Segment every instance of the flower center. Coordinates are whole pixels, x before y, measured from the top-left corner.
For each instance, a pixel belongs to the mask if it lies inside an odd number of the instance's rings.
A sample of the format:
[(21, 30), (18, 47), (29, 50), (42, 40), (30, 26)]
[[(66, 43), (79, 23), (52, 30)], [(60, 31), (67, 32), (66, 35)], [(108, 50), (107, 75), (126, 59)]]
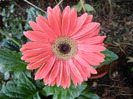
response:
[(66, 44), (61, 44), (58, 46), (59, 50), (62, 54), (68, 54), (69, 53), (71, 49), (70, 45), (65, 43)]
[(77, 46), (76, 42), (72, 39), (68, 37), (60, 37), (58, 38), (57, 38), (52, 46), (52, 49), (56, 57), (61, 59), (65, 60), (73, 58), (77, 51)]

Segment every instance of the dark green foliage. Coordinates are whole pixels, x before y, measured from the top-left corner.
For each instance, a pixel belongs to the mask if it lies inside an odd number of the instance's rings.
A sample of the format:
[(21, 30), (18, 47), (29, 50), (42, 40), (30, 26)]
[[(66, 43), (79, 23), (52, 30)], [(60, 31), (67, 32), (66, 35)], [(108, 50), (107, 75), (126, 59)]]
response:
[(13, 52), (9, 52), (9, 50), (1, 50), (0, 48), (0, 63), (1, 63), (5, 66), (5, 70), (8, 71), (22, 72), (23, 71), (26, 69), (27, 63), (25, 63), (25, 62), (21, 60), (22, 53), (20, 52), (18, 53), (14, 51)]
[(99, 99), (100, 98), (96, 93), (92, 92), (90, 87), (88, 85), (87, 88), (84, 90), (82, 92), (79, 97), (75, 98), (78, 99)]
[(14, 43), (13, 41), (9, 40), (4, 40), (2, 46), (4, 49), (9, 49), (11, 51), (15, 51), (19, 52), (19, 46)]
[(8, 35), (10, 35), (12, 37), (16, 37), (17, 39), (21, 39), (21, 38), (23, 35), (23, 25), (22, 24), (24, 23), (24, 19), (22, 18), (16, 17), (18, 16), (14, 14), (15, 8), (14, 10), (14, 5), (13, 3), (10, 7), (4, 8), (3, 9), (1, 14), (3, 18), (2, 20), (3, 22), (4, 27), (3, 28), (4, 32), (8, 33)]
[(36, 21), (36, 17), (38, 17), (38, 15), (43, 15), (41, 16), (47, 17), (47, 14), (44, 13), (39, 11), (36, 9), (32, 7), (31, 6), (28, 10), (27, 8), (27, 14), (28, 12), (27, 16), (28, 14), (25, 26), (25, 30), (32, 30), (28, 22), (31, 21), (37, 22)]
[(61, 87), (57, 87), (56, 85), (52, 87), (53, 86), (47, 86), (42, 89), (46, 92), (46, 96), (53, 95), (53, 99), (73, 99), (79, 96), (82, 92), (87, 86), (87, 84), (86, 83), (82, 83), (82, 85), (79, 85), (75, 86), (74, 84), (70, 84), (72, 85), (68, 88), (64, 89)]
[(106, 50), (101, 52), (105, 55), (104, 62), (103, 61), (100, 65), (96, 66), (92, 66), (95, 68), (100, 67), (104, 65), (106, 65), (112, 62), (117, 59), (118, 59), (118, 56), (114, 53), (113, 52), (108, 50), (107, 48)]
[(39, 92), (35, 85), (28, 79), (24, 73), (22, 73), (19, 78), (20, 78), (20, 79), (12, 81), (7, 82), (6, 86), (4, 85), (2, 86), (2, 90), (0, 92), (0, 99), (41, 99), (39, 95)]

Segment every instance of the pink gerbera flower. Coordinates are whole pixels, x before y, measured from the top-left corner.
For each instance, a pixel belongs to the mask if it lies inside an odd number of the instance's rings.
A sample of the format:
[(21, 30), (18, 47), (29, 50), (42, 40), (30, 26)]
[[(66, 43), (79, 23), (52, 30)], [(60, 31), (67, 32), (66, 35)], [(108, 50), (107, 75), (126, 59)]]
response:
[(27, 31), (23, 34), (33, 42), (28, 42), (24, 45), (23, 45), (21, 49), (22, 53), (23, 54), (22, 59), (29, 63), (27, 67), (27, 69), (31, 69), (30, 70), (34, 69), (39, 68), (35, 76), (35, 80), (39, 79), (43, 79), (45, 85), (50, 85), (55, 86), (53, 85), (57, 84), (57, 86), (63, 86), (63, 88), (70, 87), (71, 81), (72, 78), (74, 85), (81, 84), (82, 82), (87, 80), (91, 75), (92, 74), (97, 74), (97, 72), (91, 65), (97, 66), (98, 65), (102, 62), (104, 61), (104, 57), (106, 57), (100, 52), (105, 50), (104, 44), (102, 43), (105, 37), (106, 36), (99, 36), (98, 32), (99, 32), (100, 28), (100, 24), (95, 22), (91, 21), (93, 16), (91, 15), (88, 16), (87, 13), (84, 14), (79, 17), (77, 17), (77, 13), (75, 9), (70, 10), (70, 8), (68, 5), (64, 10), (62, 15), (58, 6), (56, 6), (56, 7), (52, 9), (48, 6), (47, 13), (48, 19), (47, 19), (40, 15), (35, 19), (37, 23), (30, 21), (29, 23), (33, 30), (34, 31)]

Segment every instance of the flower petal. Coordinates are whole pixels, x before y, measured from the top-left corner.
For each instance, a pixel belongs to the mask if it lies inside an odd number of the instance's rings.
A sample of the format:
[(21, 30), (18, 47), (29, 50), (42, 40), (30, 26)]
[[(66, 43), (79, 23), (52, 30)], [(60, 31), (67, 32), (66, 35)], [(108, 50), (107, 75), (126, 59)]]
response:
[(40, 15), (38, 15), (38, 18), (42, 19), (47, 25), (49, 25), (48, 21), (44, 16)]
[(69, 88), (71, 83), (70, 76), (70, 72), (69, 65), (65, 60), (64, 63), (65, 61), (64, 70), (64, 78), (68, 80), (65, 80), (65, 83), (68, 88)]
[(60, 36), (61, 32), (61, 28), (58, 23), (58, 22), (54, 16), (53, 17), (52, 13), (48, 12), (49, 13), (48, 17), (48, 21), (51, 29), (53, 29), (51, 30), (55, 32), (54, 33), (58, 38)]
[(93, 31), (90, 33), (91, 32), (87, 33), (88, 34), (82, 37), (78, 38), (78, 40), (82, 40), (80, 41), (87, 39), (87, 40), (95, 36), (99, 36), (99, 34), (98, 34), (100, 30), (100, 26), (99, 28), (94, 31)]
[(62, 17), (62, 35), (65, 36), (68, 34), (70, 22), (70, 14), (68, 12), (64, 12), (63, 16)]
[(75, 8), (73, 8), (70, 12), (70, 22), (68, 35), (69, 37), (71, 33), (72, 34), (73, 29), (75, 28), (78, 18), (77, 17), (77, 12)]
[(59, 62), (61, 61), (57, 60), (56, 61), (53, 68), (52, 69), (52, 70), (49, 76), (49, 82), (53, 82), (52, 81), (56, 79), (54, 78), (56, 78), (59, 71), (59, 67), (60, 69), (59, 64)]
[(86, 39), (82, 40), (77, 40), (77, 43), (82, 44), (92, 44), (90, 45), (94, 44), (98, 44), (102, 43), (105, 38), (105, 36), (95, 36), (95, 37), (88, 39), (90, 40)]
[(37, 23), (45, 35), (48, 35), (50, 38), (55, 39), (56, 37), (56, 36), (52, 30), (47, 23), (44, 22), (41, 18), (37, 17), (36, 19)]
[(81, 81), (76, 77), (75, 76), (72, 70), (71, 73), (71, 77), (74, 85), (77, 86), (77, 83), (81, 84)]
[(65, 12), (70, 13), (70, 7), (68, 5), (64, 10), (62, 14), (62, 16), (64, 16), (64, 13), (67, 13)]
[(79, 51), (80, 50), (88, 52), (98, 52), (106, 50), (105, 49), (105, 47), (99, 45), (95, 45), (83, 44), (85, 45), (81, 44), (78, 44)]
[(96, 23), (92, 22), (94, 23), (89, 23), (82, 26), (79, 31), (78, 31), (72, 36), (71, 37), (71, 38), (76, 39), (78, 39), (89, 34), (90, 33), (96, 30), (100, 25), (99, 23)]
[[(24, 35), (28, 38), (33, 41), (37, 41), (44, 42), (48, 41), (50, 38), (45, 34), (41, 32), (37, 31), (26, 31), (28, 32), (24, 32)], [(49, 38), (49, 39), (48, 40), (48, 38)]]
[(51, 54), (51, 51), (47, 51), (43, 52), (43, 53), (36, 56), (27, 57), (27, 59), (25, 59), (27, 63), (28, 62), (35, 62), (41, 59), (46, 57)]
[(32, 69), (30, 70), (35, 69), (46, 63), (47, 64), (46, 62), (50, 59), (51, 55), (48, 56), (43, 58), (42, 58), (39, 60), (35, 62), (31, 62), (31, 63), (27, 65), (27, 69)]
[(82, 58), (78, 55), (77, 55), (74, 57), (80, 64), (81, 65), (85, 67), (86, 67), (87, 70), (92, 74), (97, 74), (97, 71), (91, 66)]
[(27, 50), (31, 50), (41, 48), (47, 47), (48, 49), (50, 45), (47, 43), (49, 42), (45, 43), (47, 42), (43, 43), (45, 42), (41, 43), (43, 42), (27, 42), (26, 44), (22, 45), (22, 49), (21, 47), (20, 51), (23, 52)]
[(55, 62), (55, 56), (52, 56), (47, 62), (44, 66), (43, 70), (40, 72), (41, 76), (40, 74), (40, 79), (43, 79), (48, 73), (53, 66)]
[(64, 68), (64, 64), (62, 60), (62, 65), (63, 63), (62, 68), (62, 73), (61, 84), (59, 85), (63, 86), (64, 90), (66, 88), (65, 79)]
[(87, 53), (89, 52), (85, 53), (87, 52), (81, 52), (83, 53), (79, 53), (80, 58), (81, 57), (89, 64), (96, 66), (100, 65), (100, 63), (104, 61), (104, 58), (95, 53)]
[(60, 61), (60, 65), (59, 63), (60, 68), (58, 73), (57, 78), (56, 80), (58, 81), (56, 81), (57, 83), (58, 88), (61, 83), (62, 78), (61, 80), (62, 77), (62, 70), (63, 72), (62, 68), (63, 70), (63, 65), (61, 59)]
[(72, 71), (76, 78), (80, 80), (81, 81), (83, 81), (83, 79), (79, 71), (73, 62), (71, 58), (69, 61), (71, 71)]
[(33, 21), (29, 21), (30, 26), (31, 26), (34, 31), (41, 31), (40, 27), (34, 22)]
[(71, 37), (81, 28), (85, 21), (87, 17), (87, 13), (83, 14), (82, 16), (78, 17), (77, 23), (72, 33), (71, 35), (70, 33), (70, 37)]
[(92, 22), (93, 15), (88, 15), (86, 19), (84, 24), (88, 24), (88, 23)]
[(79, 65), (77, 61), (73, 58), (73, 61), (75, 65), (79, 71), (82, 77), (86, 82), (87, 80), (87, 76), (80, 65)]

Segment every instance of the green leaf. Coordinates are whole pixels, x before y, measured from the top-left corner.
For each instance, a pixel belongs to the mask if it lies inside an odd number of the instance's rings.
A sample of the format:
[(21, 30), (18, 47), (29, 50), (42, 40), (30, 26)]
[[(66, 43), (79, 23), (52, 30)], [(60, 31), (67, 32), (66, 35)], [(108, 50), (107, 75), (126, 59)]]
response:
[(92, 92), (90, 87), (89, 86), (84, 90), (83, 90), (81, 94), (79, 94), (81, 95), (76, 98), (77, 99), (99, 99), (99, 97), (96, 93)]
[(85, 92), (83, 91), (79, 97), (75, 99), (99, 99), (99, 97), (96, 93), (90, 92)]
[(14, 5), (13, 3), (10, 7), (10, 13), (13, 13), (14, 11)]
[(39, 11), (33, 7), (29, 7), (31, 8), (27, 9), (27, 14), (28, 12), (27, 16), (28, 14), (25, 26), (26, 31), (27, 30), (32, 30), (28, 22), (30, 21), (34, 21), (35, 22), (36, 21), (36, 17), (38, 17), (38, 15), (41, 15), (45, 17), (46, 19), (47, 16), (48, 15)]
[(94, 11), (96, 10), (91, 6), (92, 5), (86, 4), (84, 5), (87, 12)]
[(0, 99), (41, 99), (39, 95), (39, 92), (35, 85), (28, 79), (24, 73), (23, 73), (19, 76), (21, 77), (17, 80), (7, 82), (6, 86), (4, 85), (2, 86), (2, 90), (0, 92)]
[(74, 5), (70, 8), (74, 8), (78, 11), (76, 12), (80, 12), (82, 9), (81, 3), (79, 1), (77, 5)]
[(25, 62), (21, 60), (22, 54), (21, 52), (18, 53), (14, 51), (13, 52), (9, 52), (9, 50), (4, 50), (0, 49), (0, 62), (4, 65), (5, 69), (5, 71), (11, 71), (20, 72), (25, 70), (27, 65), (27, 63), (25, 63)]
[(132, 71), (133, 73), (133, 66), (130, 71)]
[(4, 25), (3, 28), (4, 32), (7, 32), (9, 36), (10, 35), (12, 37), (14, 37), (20, 39), (21, 39), (21, 38), (23, 35), (23, 25), (25, 21), (22, 15), (22, 18), (15, 16), (17, 15), (12, 13), (15, 11), (15, 5), (13, 4), (10, 5), (12, 6), (7, 6), (2, 10), (2, 14), (3, 18), (2, 17), (3, 25)]
[(105, 55), (104, 62), (103, 61), (100, 65), (96, 66), (92, 66), (95, 68), (100, 67), (104, 65), (106, 65), (112, 62), (117, 59), (118, 59), (118, 57), (114, 52), (110, 51), (107, 49), (101, 52)]
[(12, 40), (3, 40), (3, 45), (1, 46), (5, 49), (9, 49), (11, 51), (15, 51), (19, 52), (19, 46), (15, 44)]
[(4, 7), (3, 10), (1, 14), (3, 16), (7, 15), (6, 14), (6, 11)]
[(75, 8), (77, 12), (80, 12), (82, 8), (82, 6), (79, 6), (75, 5), (71, 7), (74, 8)]
[(72, 84), (71, 85), (69, 88), (64, 89), (61, 87), (57, 87), (56, 85), (52, 87), (53, 86), (47, 86), (42, 89), (46, 92), (46, 96), (51, 95), (53, 95), (53, 99), (73, 99), (79, 96), (83, 90), (87, 87), (87, 84), (83, 82), (81, 85), (74, 86), (76, 85)]

